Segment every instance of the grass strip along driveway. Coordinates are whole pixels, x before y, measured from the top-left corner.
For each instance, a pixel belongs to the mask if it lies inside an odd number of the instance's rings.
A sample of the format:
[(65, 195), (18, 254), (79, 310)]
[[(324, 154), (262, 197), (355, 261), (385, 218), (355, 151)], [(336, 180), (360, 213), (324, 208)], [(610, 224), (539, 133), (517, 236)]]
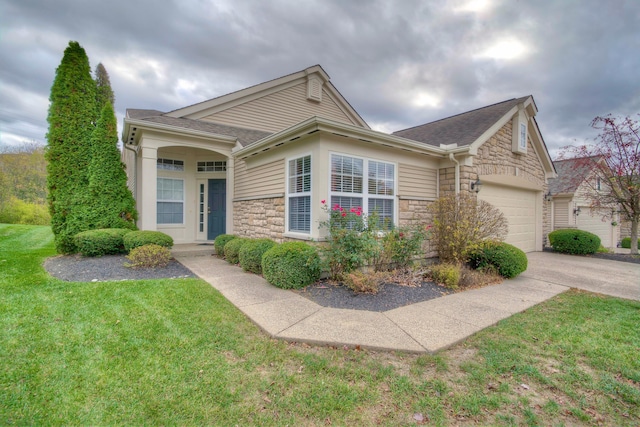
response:
[(0, 425), (205, 425), (477, 425), (638, 425), (640, 421), (640, 303), (571, 291), (499, 323), (456, 346), (435, 355), (394, 354), (338, 348), (321, 348), (270, 340), (204, 281), (196, 279), (71, 283), (49, 277), (41, 266), (44, 258), (54, 255), (51, 232), (48, 227), (0, 225)]

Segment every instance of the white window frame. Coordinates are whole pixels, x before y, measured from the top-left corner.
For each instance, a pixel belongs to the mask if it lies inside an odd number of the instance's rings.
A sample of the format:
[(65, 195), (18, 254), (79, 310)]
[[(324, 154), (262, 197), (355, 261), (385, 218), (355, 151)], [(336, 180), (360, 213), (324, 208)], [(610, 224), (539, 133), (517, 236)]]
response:
[[(398, 210), (397, 196), (398, 176), (398, 167), (397, 163), (373, 158), (338, 152), (329, 152), (328, 179), (328, 189), (329, 197), (327, 202), (330, 210), (333, 208), (333, 197), (362, 198), (362, 212), (369, 216), (369, 199), (391, 200), (393, 204), (392, 213), (392, 223), (397, 226)], [(363, 174), (362, 193), (348, 192), (340, 192), (332, 190), (332, 165), (334, 156), (339, 156), (362, 160), (363, 164)], [(371, 162), (380, 163), (393, 166), (393, 182), (392, 195), (369, 194), (369, 171)]]
[[(156, 162), (156, 166), (158, 170), (166, 171), (171, 172), (185, 172), (185, 163), (183, 159), (179, 159), (163, 157), (158, 157)], [(161, 167), (161, 165), (166, 165), (172, 167)], [(176, 164), (177, 161), (180, 164)]]
[[(167, 177), (163, 176), (157, 176), (157, 184), (159, 187), (159, 180), (163, 180), (180, 181), (182, 184), (182, 200), (172, 199), (165, 199), (157, 198), (156, 203), (156, 220), (158, 225), (167, 226), (177, 226), (185, 224), (185, 180), (182, 178)], [(158, 217), (159, 213), (157, 208), (159, 203), (180, 203), (182, 206), (182, 221), (178, 223), (179, 222), (169, 222), (171, 223), (160, 222)]]
[[(196, 171), (198, 174), (211, 173), (226, 173), (227, 169), (227, 160), (196, 160)], [(205, 170), (199, 171), (200, 166), (199, 163), (204, 163)], [(213, 170), (206, 170), (208, 166), (207, 163), (212, 163)], [(218, 166), (222, 169), (216, 170)], [(220, 165), (216, 164), (220, 163)]]
[[(313, 199), (312, 195), (313, 181), (313, 157), (311, 153), (306, 153), (293, 157), (287, 158), (285, 163), (286, 175), (286, 180), (285, 185), (286, 189), (285, 224), (285, 234), (294, 237), (298, 236), (308, 239), (312, 233), (313, 229)], [(299, 230), (291, 230), (290, 210), (291, 206), (291, 200), (297, 198), (301, 198), (304, 197), (308, 197), (309, 201), (309, 231)], [(309, 156), (309, 164), (310, 168), (309, 173), (309, 191), (292, 191), (291, 184), (291, 162), (292, 162), (304, 159)]]

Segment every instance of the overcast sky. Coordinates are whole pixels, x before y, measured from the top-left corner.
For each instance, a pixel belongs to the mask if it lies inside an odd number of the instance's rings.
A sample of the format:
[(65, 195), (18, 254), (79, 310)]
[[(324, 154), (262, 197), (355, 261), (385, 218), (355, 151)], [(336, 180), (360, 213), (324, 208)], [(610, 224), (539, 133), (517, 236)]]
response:
[(539, 110), (537, 121), (553, 158), (560, 146), (584, 142), (595, 135), (589, 124), (596, 115), (634, 115), (640, 112), (640, 0), (277, 0), (0, 0), (0, 145), (32, 141), (46, 142), (48, 98), (56, 69), (70, 40), (78, 41), (87, 51), (92, 69), (101, 61), (111, 77), (120, 128), (125, 108), (145, 108), (169, 111), (320, 64), (331, 77), (331, 81), (373, 129), (391, 132), (523, 95), (533, 95)]

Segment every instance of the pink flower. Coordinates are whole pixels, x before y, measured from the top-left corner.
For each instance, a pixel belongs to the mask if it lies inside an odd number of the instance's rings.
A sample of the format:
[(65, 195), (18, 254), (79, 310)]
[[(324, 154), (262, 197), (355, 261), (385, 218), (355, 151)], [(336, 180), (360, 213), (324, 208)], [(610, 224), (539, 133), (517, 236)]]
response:
[(341, 207), (339, 208), (340, 212), (344, 212), (344, 209)]
[(350, 211), (352, 213), (353, 213), (357, 212), (355, 208), (351, 208)]
[(321, 204), (323, 204), (323, 206), (326, 202), (326, 200), (321, 200)]
[(361, 213), (361, 211), (357, 211), (354, 213), (358, 216), (361, 216), (362, 211)]
[(342, 213), (342, 217), (346, 217), (347, 214), (346, 213)]

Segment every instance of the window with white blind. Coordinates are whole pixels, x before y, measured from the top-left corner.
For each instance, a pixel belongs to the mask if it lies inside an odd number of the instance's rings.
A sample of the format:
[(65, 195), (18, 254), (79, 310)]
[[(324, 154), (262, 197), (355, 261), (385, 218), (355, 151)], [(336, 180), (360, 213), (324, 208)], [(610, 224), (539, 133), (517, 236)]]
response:
[(161, 158), (157, 158), (157, 169), (171, 171), (184, 171), (184, 161), (180, 160)]
[(184, 181), (181, 179), (157, 178), (157, 224), (183, 224), (184, 200)]
[(288, 165), (288, 183), (287, 187), (288, 217), (288, 231), (293, 232), (309, 234), (311, 231), (311, 155), (289, 160)]
[(348, 211), (352, 208), (361, 208), (368, 216), (375, 212), (378, 214), (380, 228), (389, 228), (394, 223), (395, 165), (390, 163), (336, 154), (331, 154), (331, 182), (330, 195), (331, 207), (338, 205)]

